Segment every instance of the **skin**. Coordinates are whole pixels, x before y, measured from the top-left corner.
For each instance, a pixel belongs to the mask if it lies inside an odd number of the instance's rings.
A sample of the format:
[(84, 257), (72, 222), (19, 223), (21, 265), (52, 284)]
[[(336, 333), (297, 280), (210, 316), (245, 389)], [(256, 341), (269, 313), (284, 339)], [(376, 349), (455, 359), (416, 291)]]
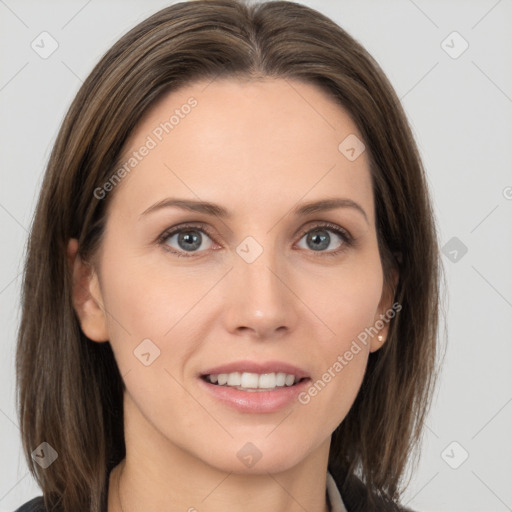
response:
[[(69, 241), (68, 255), (75, 281), (73, 301), (84, 333), (94, 342), (110, 342), (126, 386), (124, 401), (127, 458), (111, 472), (107, 511), (121, 512), (117, 491), (119, 482), (123, 512), (174, 510), (223, 511), (243, 507), (245, 511), (328, 511), (325, 495), (327, 465), (331, 434), (350, 410), (361, 384), (370, 351), (377, 350), (385, 342), (387, 325), (380, 332), (385, 341), (372, 337), (343, 369), (306, 405), (296, 402), (275, 413), (241, 413), (222, 404), (199, 388), (197, 375), (210, 367), (241, 359), (285, 361), (305, 369), (316, 382), (366, 327), (372, 326), (393, 303), (384, 285), (375, 225), (374, 202), (367, 152), (350, 162), (337, 148), (350, 133), (362, 138), (348, 113), (314, 85), (280, 79), (245, 81), (226, 79), (189, 85), (164, 97), (143, 118), (126, 145), (125, 156), (141, 147), (155, 128), (193, 95), (199, 103), (115, 188), (109, 208), (105, 235), (93, 269), (76, 257), (77, 241)], [(139, 217), (148, 207), (169, 196), (218, 203), (232, 212), (231, 220), (170, 207)], [(290, 211), (299, 203), (339, 196), (359, 203), (368, 218), (350, 206), (296, 218)], [(213, 236), (194, 231), (202, 240), (200, 248), (187, 250), (175, 234), (159, 244), (157, 238), (170, 227), (187, 222), (208, 226)], [(330, 222), (348, 230), (357, 242), (351, 247), (330, 230), (328, 246), (318, 250), (300, 230), (312, 231), (320, 222)], [(160, 349), (160, 356), (146, 367), (132, 353), (147, 337)], [(250, 235), (264, 250), (254, 262), (248, 263), (235, 250)], [(250, 468), (241, 463), (236, 453), (249, 441), (261, 451), (261, 459)], [(179, 257), (164, 249), (168, 247), (191, 257)], [(332, 257), (328, 255), (343, 246), (345, 250)]]

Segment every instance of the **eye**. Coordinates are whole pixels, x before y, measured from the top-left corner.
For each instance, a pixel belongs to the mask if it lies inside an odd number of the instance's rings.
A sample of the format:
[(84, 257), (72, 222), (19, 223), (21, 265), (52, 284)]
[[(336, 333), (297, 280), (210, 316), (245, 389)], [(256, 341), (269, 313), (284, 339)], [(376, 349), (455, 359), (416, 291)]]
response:
[[(354, 241), (351, 235), (343, 228), (334, 224), (328, 223), (322, 223), (306, 230), (301, 233), (301, 239), (305, 236), (307, 236), (306, 241), (307, 246), (306, 249), (312, 248), (312, 252), (319, 252), (328, 256), (336, 256), (353, 245)], [(327, 233), (335, 233), (335, 236), (342, 240), (341, 246), (334, 250), (328, 251), (322, 251), (330, 245), (333, 240), (331, 236)]]
[[(195, 225), (183, 225), (178, 227), (172, 228), (161, 235), (158, 242), (163, 245), (165, 249), (179, 257), (186, 257), (190, 256), (184, 253), (188, 252), (198, 252), (198, 249), (203, 248), (204, 250), (204, 240), (203, 235), (211, 239), (207, 228), (203, 226), (199, 227)], [(177, 249), (169, 247), (170, 240), (176, 236)]]
[[(208, 251), (206, 239), (213, 239), (212, 235), (207, 227), (203, 225), (199, 226), (195, 225), (180, 225), (172, 228), (166, 231), (159, 237), (158, 242), (166, 250), (179, 257), (191, 257), (194, 253)], [(301, 239), (307, 236), (306, 243), (309, 245), (305, 248), (326, 256), (336, 256), (350, 247), (354, 244), (354, 239), (345, 229), (335, 224), (327, 223), (323, 223), (302, 231), (300, 235)], [(334, 238), (327, 233), (334, 233), (337, 238), (341, 239), (341, 243), (336, 250), (324, 251), (323, 249), (328, 248)], [(177, 244), (177, 247), (172, 247), (171, 243)], [(171, 241), (175, 238), (174, 242)]]

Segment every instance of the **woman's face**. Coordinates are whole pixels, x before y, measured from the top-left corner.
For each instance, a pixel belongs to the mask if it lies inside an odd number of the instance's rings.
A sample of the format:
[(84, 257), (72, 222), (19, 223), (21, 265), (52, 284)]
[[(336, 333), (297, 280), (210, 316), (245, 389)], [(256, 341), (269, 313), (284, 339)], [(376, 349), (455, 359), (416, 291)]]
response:
[[(319, 450), (327, 450), (331, 433), (347, 415), (362, 382), (369, 352), (383, 344), (364, 332), (375, 324), (392, 304), (383, 301), (383, 275), (376, 237), (373, 194), (368, 155), (361, 143), (362, 137), (346, 111), (313, 85), (279, 79), (248, 82), (225, 80), (192, 84), (167, 95), (147, 113), (129, 140), (121, 160), (118, 184), (106, 184), (97, 194), (113, 193), (97, 269), (89, 283), (91, 292), (103, 308), (86, 308), (79, 313), (83, 331), (94, 341), (109, 340), (126, 386), (125, 425), (144, 450), (173, 455), (178, 452), (225, 471), (262, 473), (288, 469)], [(231, 386), (208, 383), (205, 374), (227, 373)], [(305, 205), (329, 199), (340, 201), (340, 207), (303, 209)], [(240, 385), (246, 388), (260, 385), (277, 388), (263, 392), (237, 389)], [(294, 379), (278, 373), (307, 377), (298, 384), (287, 386)], [(169, 203), (178, 200), (192, 204), (186, 209)], [(215, 203), (216, 207), (199, 206), (201, 202)], [(169, 233), (182, 226), (182, 233)]]

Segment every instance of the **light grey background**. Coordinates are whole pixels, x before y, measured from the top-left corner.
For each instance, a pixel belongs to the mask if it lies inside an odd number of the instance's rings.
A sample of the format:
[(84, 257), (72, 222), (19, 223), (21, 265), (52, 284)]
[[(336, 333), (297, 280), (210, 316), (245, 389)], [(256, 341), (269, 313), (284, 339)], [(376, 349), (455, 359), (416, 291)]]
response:
[[(451, 1), (401, 0), (388, 1), (306, 0), (302, 2), (331, 17), (364, 45), (384, 69), (401, 98), (417, 138), (432, 189), (442, 246), (451, 241), (442, 257), (446, 269), (448, 302), (446, 318), (448, 339), (444, 369), (426, 432), (422, 459), (412, 479), (404, 503), (418, 511), (500, 512), (512, 509), (512, 283), (512, 43), (512, 2), (508, 0)], [(24, 247), (44, 168), (61, 122), (71, 100), (99, 57), (127, 30), (171, 1), (28, 1), (0, 0), (0, 42), (2, 54), (0, 72), (0, 185), (1, 262), (0, 267), (0, 321), (3, 348), (0, 363), (0, 512), (11, 512), (30, 498), (41, 494), (22, 457), (15, 406), (14, 371), (15, 337), (19, 319), (19, 295)], [(58, 42), (58, 49), (44, 60), (30, 45), (45, 30)], [(467, 247), (466, 255), (461, 251), (461, 243)], [(467, 41), (468, 49), (458, 56)]]

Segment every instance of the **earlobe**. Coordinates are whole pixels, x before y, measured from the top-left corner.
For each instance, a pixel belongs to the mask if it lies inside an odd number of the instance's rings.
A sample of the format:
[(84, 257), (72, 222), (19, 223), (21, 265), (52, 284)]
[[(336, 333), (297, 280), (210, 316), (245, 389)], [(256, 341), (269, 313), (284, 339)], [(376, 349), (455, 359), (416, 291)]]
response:
[(104, 342), (109, 340), (105, 311), (103, 305), (103, 300), (97, 274), (91, 266), (83, 261), (78, 254), (78, 243), (77, 239), (70, 239), (68, 243), (67, 252), (68, 265), (70, 269), (72, 277), (72, 301), (74, 309), (79, 319), (81, 328), (85, 335), (93, 341), (100, 342)]
[(392, 284), (384, 290), (379, 304), (378, 313), (375, 319), (374, 325), (379, 331), (377, 335), (373, 336), (370, 346), (370, 352), (375, 352), (383, 346), (387, 339), (391, 318), (395, 316), (395, 313), (392, 309), (395, 292), (398, 282), (399, 275), (397, 270), (393, 267), (392, 272)]
[(370, 352), (374, 352), (378, 350), (378, 349), (382, 347), (386, 340), (386, 338), (383, 334), (379, 334), (373, 338), (370, 347)]

